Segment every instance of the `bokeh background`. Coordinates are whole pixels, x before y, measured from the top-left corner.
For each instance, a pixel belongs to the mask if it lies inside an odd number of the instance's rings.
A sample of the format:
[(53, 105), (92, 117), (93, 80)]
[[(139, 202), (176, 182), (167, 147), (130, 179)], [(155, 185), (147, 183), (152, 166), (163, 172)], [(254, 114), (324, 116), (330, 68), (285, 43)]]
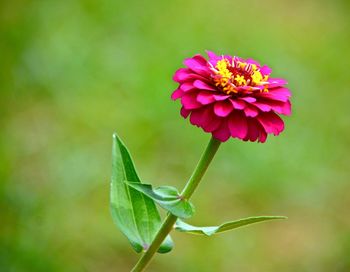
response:
[(34, 1), (1, 1), (0, 8), (0, 222), (0, 272), (97, 271), (116, 272), (129, 271), (139, 256), (133, 252), (126, 239), (112, 222), (109, 210), (109, 179), (111, 171), (111, 135), (116, 130), (127, 144), (134, 158), (141, 177), (155, 185), (167, 184), (182, 188), (210, 137), (179, 116), (179, 102), (173, 103), (169, 97), (176, 85), (171, 79), (175, 70), (182, 65), (182, 59), (207, 50), (253, 58), (272, 67), (275, 76), (287, 78), (293, 94), (293, 115), (286, 119), (286, 131), (279, 137), (270, 137), (266, 144), (248, 143), (232, 140), (222, 145), (193, 200), (198, 210), (190, 222), (199, 225), (212, 225), (232, 219), (255, 215), (287, 215), (289, 220), (259, 224), (210, 238), (173, 233), (176, 245), (171, 254), (157, 256), (148, 271), (197, 271), (201, 272), (224, 271), (350, 271), (350, 202), (349, 163), (350, 127), (349, 88), (350, 32), (349, 1), (276, 1), (211, 1), (207, 0), (141, 1), (68, 1)]

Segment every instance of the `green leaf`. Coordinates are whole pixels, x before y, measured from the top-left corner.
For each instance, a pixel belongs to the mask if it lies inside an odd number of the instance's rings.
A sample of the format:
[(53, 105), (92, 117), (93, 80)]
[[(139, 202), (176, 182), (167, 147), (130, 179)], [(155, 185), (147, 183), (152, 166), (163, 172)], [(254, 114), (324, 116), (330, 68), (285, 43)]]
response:
[(181, 232), (185, 232), (193, 234), (210, 236), (216, 234), (228, 231), (237, 228), (255, 223), (261, 222), (264, 221), (280, 219), (285, 219), (288, 217), (280, 216), (257, 216), (255, 217), (250, 217), (224, 223), (218, 226), (199, 227), (190, 225), (186, 223), (179, 219), (177, 221), (175, 225), (175, 229)]
[[(159, 213), (153, 200), (136, 190), (126, 185), (123, 180), (130, 180), (140, 185), (140, 180), (137, 174), (131, 157), (126, 147), (116, 133), (113, 136), (112, 163), (112, 174), (110, 191), (111, 211), (113, 220), (118, 227), (129, 240), (136, 252), (140, 252), (147, 249), (150, 245), (161, 225), (161, 219)], [(174, 245), (169, 235), (161, 246), (158, 252), (163, 253), (169, 252)]]
[(173, 187), (169, 186), (163, 186), (152, 189), (152, 185), (148, 184), (144, 184), (127, 181), (125, 181), (129, 186), (137, 190), (152, 199), (162, 207), (174, 215), (181, 218), (187, 218), (191, 217), (194, 213), (194, 206), (187, 199), (183, 199), (177, 189)]

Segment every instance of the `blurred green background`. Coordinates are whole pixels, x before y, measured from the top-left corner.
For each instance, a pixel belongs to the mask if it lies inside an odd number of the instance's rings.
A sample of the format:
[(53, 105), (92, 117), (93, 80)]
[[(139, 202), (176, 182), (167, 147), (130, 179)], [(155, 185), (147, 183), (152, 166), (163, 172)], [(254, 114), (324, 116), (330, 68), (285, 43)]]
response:
[(206, 0), (144, 1), (34, 1), (16, 0), (1, 2), (0, 15), (0, 161), (0, 272), (44, 271), (128, 271), (139, 257), (131, 248), (125, 238), (112, 222), (109, 210), (109, 179), (111, 171), (111, 135), (116, 130), (127, 144), (134, 158), (141, 178), (156, 185), (167, 184), (182, 188), (210, 137), (179, 116), (179, 102), (173, 103), (169, 97), (176, 85), (171, 78), (184, 59), (207, 49), (222, 53), (254, 58), (274, 69), (274, 76), (287, 78), (293, 94), (293, 115), (286, 119), (286, 131), (279, 137), (270, 137), (266, 144), (248, 143), (232, 140), (222, 145), (193, 200), (198, 210), (190, 223), (210, 225), (251, 215), (286, 215), (290, 220), (260, 224), (210, 238), (173, 233), (176, 245), (171, 254), (157, 256), (148, 271), (197, 271), (201, 272), (224, 271), (350, 271), (350, 214), (349, 151), (350, 138), (349, 115), (350, 6), (348, 1), (210, 1)]

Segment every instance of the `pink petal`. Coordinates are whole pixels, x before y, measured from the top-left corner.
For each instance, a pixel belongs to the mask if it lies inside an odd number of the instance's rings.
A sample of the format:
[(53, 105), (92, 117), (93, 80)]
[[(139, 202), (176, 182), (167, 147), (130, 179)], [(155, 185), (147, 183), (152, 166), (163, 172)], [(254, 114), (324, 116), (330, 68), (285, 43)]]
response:
[(185, 92), (195, 89), (195, 86), (194, 88), (193, 83), (189, 82), (185, 82), (181, 84), (179, 88)]
[(273, 88), (277, 87), (282, 86), (288, 83), (285, 79), (279, 78), (269, 78), (268, 80), (269, 84), (268, 82), (268, 88)]
[(214, 113), (213, 111), (213, 107), (210, 105), (211, 106), (206, 106), (202, 116), (202, 125), (201, 125), (204, 131), (209, 132), (211, 132), (215, 130), (220, 126), (222, 122), (222, 118), (217, 117)]
[(230, 99), (230, 101), (234, 107), (235, 109), (240, 110), (244, 109), (246, 105), (247, 104), (243, 101), (235, 99)]
[(173, 100), (175, 100), (182, 97), (184, 93), (181, 89), (178, 89), (176, 90), (172, 93), (171, 98)]
[(214, 112), (217, 116), (221, 117), (225, 117), (229, 115), (233, 110), (233, 104), (228, 101), (218, 101), (220, 102), (216, 102), (214, 106)]
[(183, 106), (180, 111), (180, 114), (186, 119), (189, 115), (191, 112), (190, 110), (186, 110)]
[(283, 102), (287, 102), (290, 96), (290, 93), (288, 89), (286, 88), (276, 88), (272, 89), (269, 89), (269, 92), (266, 92), (256, 93), (256, 96), (272, 100), (282, 101)]
[(213, 95), (214, 99), (217, 101), (221, 101), (225, 100), (230, 97), (232, 96), (228, 95)]
[(253, 87), (249, 86), (241, 86), (234, 88), (240, 93), (247, 93), (251, 94), (252, 90), (252, 88), (257, 89), (261, 88), (262, 89), (265, 87), (261, 86), (257, 86)]
[(242, 97), (238, 99), (245, 101), (249, 103), (252, 103), (256, 101), (256, 98), (252, 97)]
[(206, 80), (206, 78), (198, 74), (196, 74), (192, 71), (190, 69), (184, 68), (179, 68), (175, 73), (173, 77), (173, 80), (177, 82), (182, 83), (189, 80), (197, 79)]
[(205, 90), (209, 90), (214, 91), (215, 89), (214, 87), (209, 85), (201, 80), (195, 80), (193, 84), (193, 86), (199, 89)]
[(198, 126), (200, 126), (202, 124), (202, 120), (203, 112), (205, 109), (203, 108), (199, 108), (201, 109), (193, 110), (191, 113), (190, 120), (191, 124)]
[(260, 134), (259, 132), (259, 128), (255, 119), (249, 118), (247, 119), (248, 123), (248, 132), (246, 138), (246, 139), (251, 141), (253, 142), (257, 140)]
[(207, 132), (212, 132), (216, 130), (220, 126), (223, 121), (224, 120), (221, 120), (217, 118), (217, 120), (211, 119), (213, 120), (208, 121), (203, 127), (203, 130)]
[(206, 52), (209, 58), (212, 59), (216, 59), (220, 57), (218, 56), (213, 52), (208, 50), (206, 50), (206, 51)]
[(259, 138), (259, 142), (263, 143), (265, 142), (267, 138), (267, 134), (266, 132), (259, 122), (257, 122), (257, 126), (258, 124), (260, 128), (259, 129), (260, 136)]
[(178, 69), (175, 73), (173, 77), (173, 80), (177, 82), (183, 81), (184, 77), (185, 79), (190, 72), (191, 74), (191, 71), (189, 69), (185, 68), (182, 68)]
[(257, 118), (260, 123), (263, 127), (267, 133), (273, 133), (274, 135), (278, 135), (284, 128), (284, 123), (282, 119), (276, 114), (272, 112), (265, 112), (267, 113), (263, 113), (259, 114)]
[(291, 95), (290, 90), (287, 88), (280, 87), (276, 88), (278, 87), (270, 89), (269, 90), (268, 94), (269, 93), (283, 95), (289, 98)]
[(244, 112), (247, 117), (255, 117), (257, 116), (259, 112), (257, 108), (253, 106), (250, 105), (244, 108)]
[(197, 54), (192, 58), (194, 59), (200, 64), (204, 66), (208, 65), (207, 64), (207, 60), (202, 56), (203, 55)]
[(220, 59), (222, 59), (222, 56), (218, 56), (214, 53), (210, 51), (206, 51), (209, 58), (209, 61), (208, 62), (213, 66), (215, 66)]
[(230, 132), (232, 137), (243, 139), (245, 137), (246, 137), (248, 127), (247, 126), (247, 119), (241, 111), (234, 111), (231, 115), (228, 121), (228, 124)]
[(289, 101), (286, 102), (288, 103), (285, 103), (281, 110), (281, 114), (287, 115), (287, 116), (291, 114), (291, 102)]
[(260, 71), (263, 76), (268, 75), (270, 75), (272, 71), (272, 69), (265, 65), (261, 68), (260, 67)]
[(199, 92), (197, 96), (197, 101), (204, 105), (212, 103), (216, 101), (216, 99), (215, 99), (213, 94), (211, 92), (201, 91), (203, 92)]
[(252, 104), (261, 110), (261, 111), (266, 112), (267, 112), (271, 110), (271, 106), (266, 103), (265, 103), (256, 102)]
[(283, 95), (268, 93), (264, 94), (259, 95), (259, 96), (269, 99), (279, 101), (286, 102), (288, 101), (288, 97), (287, 97)]
[(291, 113), (291, 105), (290, 101), (285, 102), (275, 101), (270, 101), (269, 105), (270, 105), (272, 110), (279, 114), (288, 115), (292, 114)]
[(213, 137), (223, 142), (227, 141), (230, 137), (230, 131), (228, 127), (227, 121), (225, 119), (221, 124), (219, 128), (216, 130), (212, 132)]
[(203, 65), (195, 59), (193, 58), (187, 58), (189, 59), (185, 59), (184, 64), (189, 68), (196, 73), (197, 73), (205, 77), (209, 76), (210, 75), (210, 71), (207, 67)]
[(198, 63), (195, 59), (191, 58), (186, 58), (184, 61), (184, 65), (185, 65), (190, 69), (194, 71), (196, 71), (192, 69), (192, 67), (195, 68), (199, 66), (200, 68), (202, 65)]
[(196, 99), (197, 95), (197, 93), (186, 93), (181, 99), (181, 103), (187, 110), (194, 109), (202, 107), (202, 103), (201, 105)]

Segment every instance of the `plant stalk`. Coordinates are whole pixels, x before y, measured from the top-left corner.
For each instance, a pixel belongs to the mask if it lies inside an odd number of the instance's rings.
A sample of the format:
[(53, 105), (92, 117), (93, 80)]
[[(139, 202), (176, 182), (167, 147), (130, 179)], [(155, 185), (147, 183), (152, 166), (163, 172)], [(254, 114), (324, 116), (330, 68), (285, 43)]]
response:
[[(181, 194), (184, 199), (189, 199), (192, 195), (199, 184), (208, 167), (217, 151), (220, 145), (220, 141), (212, 137), (209, 142), (207, 146), (192, 174)], [(169, 213), (164, 221), (155, 237), (147, 251), (145, 251), (139, 260), (131, 271), (132, 272), (143, 272), (150, 262), (162, 243), (166, 237), (171, 231), (177, 219), (177, 217)]]

